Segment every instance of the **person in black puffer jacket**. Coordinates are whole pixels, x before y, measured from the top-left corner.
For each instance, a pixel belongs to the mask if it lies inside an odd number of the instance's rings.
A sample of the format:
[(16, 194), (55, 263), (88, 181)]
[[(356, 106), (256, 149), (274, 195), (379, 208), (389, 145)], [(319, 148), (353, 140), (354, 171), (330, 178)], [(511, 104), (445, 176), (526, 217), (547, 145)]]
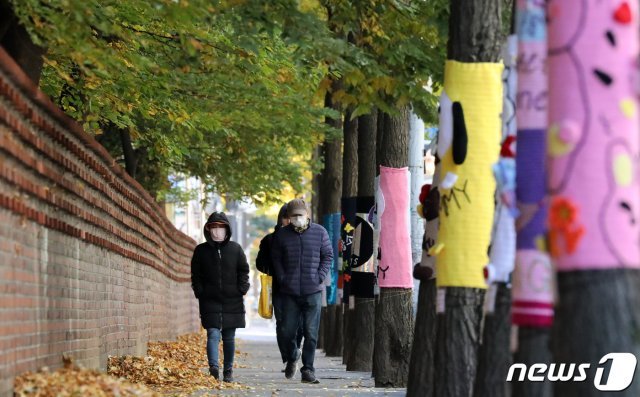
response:
[(233, 382), (232, 370), (235, 350), (235, 329), (245, 327), (245, 318), (244, 295), (249, 291), (249, 266), (242, 248), (239, 244), (230, 240), (232, 233), (228, 219), (223, 212), (216, 212), (210, 215), (204, 228), (205, 243), (200, 244), (195, 248), (191, 264), (192, 286), (195, 296), (199, 301), (199, 308), (202, 326), (207, 330), (207, 352), (210, 374), (218, 379), (219, 375), (218, 362), (218, 347), (221, 337), (223, 342), (224, 364), (224, 382)]
[[(274, 315), (276, 322), (276, 336), (278, 347), (280, 351), (283, 364), (287, 362), (286, 354), (284, 348), (286, 342), (283, 342), (283, 337), (282, 326), (283, 322), (282, 303), (282, 297), (280, 293), (271, 256), (271, 248), (274, 234), (281, 228), (289, 225), (289, 219), (286, 212), (287, 204), (285, 203), (281, 208), (278, 215), (277, 222), (273, 233), (268, 234), (261, 240), (258, 253), (256, 259), (256, 268), (261, 272), (272, 276), (272, 299)], [(300, 325), (298, 329), (296, 338), (297, 348), (300, 348), (303, 336), (302, 322), (300, 319)]]

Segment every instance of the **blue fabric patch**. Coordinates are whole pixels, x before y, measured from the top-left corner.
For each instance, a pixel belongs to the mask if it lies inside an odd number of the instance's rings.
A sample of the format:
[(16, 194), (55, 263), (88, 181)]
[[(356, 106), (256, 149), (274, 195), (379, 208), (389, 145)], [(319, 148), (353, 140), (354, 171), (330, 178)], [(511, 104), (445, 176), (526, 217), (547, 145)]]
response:
[(519, 40), (524, 41), (535, 42), (546, 41), (546, 25), (544, 7), (537, 7), (533, 8), (518, 9), (517, 14), (517, 29)]
[(340, 226), (341, 217), (341, 213), (333, 213), (335, 214), (324, 215), (323, 220), (323, 225), (328, 233), (334, 254), (332, 268), (330, 273), (331, 281), (331, 286), (326, 287), (327, 293), (327, 304), (331, 305), (336, 304), (337, 298), (337, 292), (338, 274), (340, 267), (340, 259), (338, 248), (338, 243), (340, 238), (341, 224)]

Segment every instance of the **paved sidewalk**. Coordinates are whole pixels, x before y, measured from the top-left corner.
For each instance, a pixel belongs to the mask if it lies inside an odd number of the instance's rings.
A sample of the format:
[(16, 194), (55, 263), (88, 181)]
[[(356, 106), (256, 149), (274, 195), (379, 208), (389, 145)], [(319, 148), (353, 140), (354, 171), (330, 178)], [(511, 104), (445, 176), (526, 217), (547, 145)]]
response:
[[(234, 390), (224, 390), (213, 393), (223, 396), (312, 396), (403, 396), (407, 393), (405, 389), (392, 389), (374, 388), (374, 382), (369, 373), (359, 372), (347, 372), (341, 358), (327, 358), (321, 350), (317, 350), (315, 359), (316, 375), (321, 383), (316, 385), (301, 384), (299, 371), (294, 379), (288, 380), (281, 371), (283, 367), (275, 340), (275, 332), (273, 322), (261, 319), (252, 319), (250, 327), (242, 330), (238, 330), (236, 335), (237, 347), (243, 354), (236, 356), (236, 361), (240, 368), (234, 369), (234, 377), (237, 382), (251, 387), (251, 389), (242, 391)], [(203, 392), (193, 396), (212, 395)]]

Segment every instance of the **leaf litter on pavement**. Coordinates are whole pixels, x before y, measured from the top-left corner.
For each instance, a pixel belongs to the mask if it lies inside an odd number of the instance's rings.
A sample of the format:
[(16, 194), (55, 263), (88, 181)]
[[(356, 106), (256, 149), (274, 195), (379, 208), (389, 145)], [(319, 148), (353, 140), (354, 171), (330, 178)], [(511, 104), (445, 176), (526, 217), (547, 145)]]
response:
[[(206, 333), (201, 332), (179, 336), (177, 341), (161, 342), (148, 342), (147, 357), (129, 356), (109, 356), (107, 364), (107, 373), (81, 368), (66, 359), (64, 368), (51, 372), (45, 369), (35, 373), (26, 373), (16, 378), (14, 390), (17, 397), (44, 397), (85, 395), (98, 396), (124, 396), (159, 397), (163, 395), (186, 396), (197, 390), (206, 389), (222, 390), (227, 389), (237, 390), (248, 389), (248, 387), (237, 383), (225, 383), (214, 379), (208, 372), (208, 365), (206, 355)], [(236, 355), (247, 355), (236, 350)]]

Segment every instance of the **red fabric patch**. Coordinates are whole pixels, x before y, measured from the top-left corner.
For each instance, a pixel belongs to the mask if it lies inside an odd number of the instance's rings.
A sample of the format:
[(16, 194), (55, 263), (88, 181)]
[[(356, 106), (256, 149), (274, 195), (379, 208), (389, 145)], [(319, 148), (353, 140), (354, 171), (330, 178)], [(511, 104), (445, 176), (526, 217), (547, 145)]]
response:
[(514, 144), (516, 140), (516, 136), (510, 135), (505, 140), (502, 145), (501, 149), (500, 156), (504, 158), (515, 158), (515, 155)]
[(631, 22), (632, 18), (631, 9), (627, 1), (624, 1), (616, 10), (614, 14), (614, 19), (618, 22), (623, 24), (627, 24)]
[(553, 322), (553, 316), (542, 316), (526, 314), (512, 314), (512, 324), (520, 326), (525, 326), (539, 328), (548, 328), (552, 326)]
[(422, 203), (425, 201), (431, 188), (431, 184), (426, 184), (422, 186), (421, 191), (419, 197), (419, 202)]

